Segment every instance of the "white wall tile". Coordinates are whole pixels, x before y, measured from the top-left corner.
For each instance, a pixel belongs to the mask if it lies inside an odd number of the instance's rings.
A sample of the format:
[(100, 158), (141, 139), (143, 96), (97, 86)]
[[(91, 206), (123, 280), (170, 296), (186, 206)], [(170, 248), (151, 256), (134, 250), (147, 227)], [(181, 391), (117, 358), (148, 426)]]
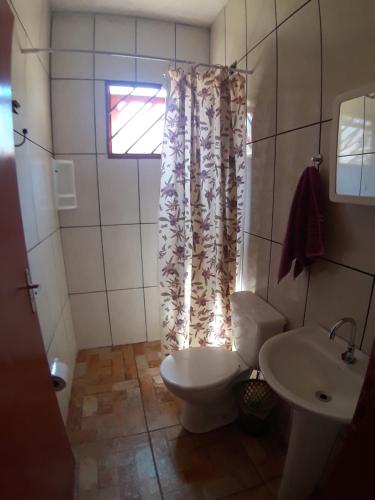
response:
[(277, 131), (281, 132), (299, 127), (319, 121), (320, 117), (320, 84), (321, 72), (320, 29), (318, 5), (316, 1), (312, 1), (286, 22), (278, 30), (278, 98)]
[(65, 267), (60, 230), (58, 230), (50, 236), (53, 251), (54, 263), (54, 267), (56, 275), (56, 282), (58, 295), (59, 297), (60, 311), (62, 311), (66, 303), (68, 295)]
[(106, 226), (102, 227), (103, 241), (104, 261), (105, 265), (107, 289), (112, 290), (128, 288), (143, 287), (142, 278), (141, 247), (140, 242), (140, 229), (139, 225), (129, 225), (127, 226)]
[(271, 241), (245, 233), (244, 234), (243, 268), (242, 287), (243, 290), (250, 290), (267, 300), (267, 294), (269, 271)]
[(70, 370), (66, 389), (56, 394), (64, 422), (67, 418), (72, 376), (74, 369), (76, 350), (74, 331), (69, 317), (67, 289), (60, 236), (57, 230), (58, 221), (53, 198), (51, 155), (36, 143), (51, 151), (50, 90), (48, 71), (49, 55), (27, 56), (20, 54), (20, 47), (30, 47), (29, 38), (36, 47), (49, 47), (49, 2), (45, 0), (36, 0), (32, 2), (21, 0), (14, 0), (18, 14), (27, 32), (27, 38), (17, 19), (15, 24), (12, 60), (12, 84), (14, 96), (22, 105), (14, 123), (16, 129), (28, 128), (30, 137), (36, 144), (26, 141), (23, 147), (16, 150), (17, 173), (27, 248), (36, 245), (29, 253), (28, 257), (32, 280), (42, 286), (35, 293), (38, 316), (44, 344), (49, 361), (52, 356), (57, 356), (68, 364)]
[(174, 23), (156, 20), (137, 18), (136, 37), (136, 49), (138, 54), (153, 56), (159, 56), (173, 58), (175, 57), (174, 48), (175, 50), (175, 27)]
[(145, 300), (146, 314), (147, 336), (147, 340), (150, 341), (160, 340), (160, 293), (158, 287), (154, 287), (150, 288), (144, 288)]
[(246, 0), (247, 31), (247, 49), (249, 50), (255, 46), (258, 43), (276, 27), (275, 10), (274, 0)]
[(95, 153), (94, 120), (94, 109), (93, 82), (80, 80), (53, 80), (51, 83), (52, 95), (52, 117), (55, 154), (86, 153)]
[(275, 134), (276, 130), (276, 36), (274, 32), (262, 42), (253, 50), (247, 55), (247, 66), (248, 70), (252, 70), (253, 74), (248, 76), (247, 81), (247, 111), (251, 116), (251, 130), (247, 132), (253, 141)]
[(305, 270), (293, 281), (292, 270), (278, 285), (277, 278), (282, 249), (282, 245), (272, 242), (271, 253), (270, 280), (268, 294), (268, 301), (280, 312), (287, 318), (287, 324), (286, 329), (288, 330), (299, 327), (303, 325), (304, 313), (308, 282), (307, 277), (307, 273)]
[(122, 160), (108, 159), (103, 156), (98, 156), (99, 180), (99, 184), (101, 215), (101, 220), (104, 225), (120, 224), (139, 223), (138, 183), (137, 160)]
[[(47, 353), (47, 357), (50, 368), (55, 358), (56, 358), (68, 365), (71, 364), (66, 347), (67, 347), (66, 340), (65, 324), (62, 315), (61, 317), (50, 346)], [(72, 377), (69, 371), (67, 385), (64, 390), (56, 393), (58, 403), (64, 422), (66, 422), (69, 406), (68, 391), (70, 394), (71, 386), (71, 381)]]
[(96, 291), (100, 291), (105, 289), (102, 249), (100, 228), (95, 227), (79, 228), (63, 228), (61, 231), (69, 293), (74, 293)]
[[(93, 50), (94, 46), (94, 16), (90, 14), (85, 14), (65, 12), (58, 12), (53, 14), (52, 29), (52, 47), (60, 49), (76, 49)], [(58, 53), (51, 54), (51, 76), (54, 78), (93, 78), (93, 64), (94, 56), (90, 54)]]
[(225, 8), (225, 13), (226, 27), (225, 31), (226, 35), (226, 62), (228, 66), (242, 58), (246, 53), (246, 0), (229, 0)]
[(361, 349), (370, 355), (372, 350), (375, 338), (375, 294), (373, 294), (370, 306), (368, 319)]
[(322, 125), (322, 154), (324, 159), (320, 169), (321, 177), (324, 187), (324, 193), (325, 207), (324, 214), (325, 218), (324, 222), (325, 238), (325, 253), (326, 257), (335, 261), (370, 273), (375, 274), (375, 233), (374, 229), (375, 211), (375, 207), (371, 206), (365, 206), (342, 203), (333, 203), (329, 201), (329, 170), (331, 166), (330, 150), (331, 130), (331, 126), (329, 122)]
[(48, 349), (57, 326), (58, 320), (61, 314), (61, 301), (59, 293), (59, 288), (58, 279), (56, 271), (56, 260), (51, 236), (38, 245), (28, 253), (28, 258), (29, 266), (33, 283), (39, 284), (40, 288), (35, 292), (35, 296), (38, 316), (45, 348)]
[[(135, 19), (122, 16), (95, 15), (95, 49), (104, 51), (135, 54)], [(130, 59), (101, 55), (95, 55), (95, 78), (111, 79), (116, 80), (129, 80), (134, 81), (135, 77), (135, 61)]]
[(65, 389), (56, 393), (56, 395), (62, 416), (65, 423), (68, 415), (71, 388), (75, 365), (75, 361), (77, 352), (77, 348), (74, 334), (69, 301), (67, 301), (55, 332), (53, 340), (47, 353), (47, 357), (50, 365), (50, 367), (55, 357), (59, 358), (63, 362), (68, 365), (68, 376), (66, 381), (67, 383)]
[[(131, 82), (136, 80), (136, 74), (135, 70), (136, 64), (134, 59), (115, 57), (108, 55), (95, 55), (95, 78), (98, 79), (108, 80), (129, 81)], [(125, 50), (121, 50), (121, 52), (126, 52)]]
[(139, 161), (139, 172), (140, 194), (140, 213), (142, 223), (155, 223), (158, 221), (160, 189), (161, 165), (161, 160), (151, 160), (143, 159)]
[(26, 246), (27, 250), (36, 245), (39, 240), (38, 238), (37, 223), (32, 180), (32, 162), (30, 162), (30, 153), (31, 143), (27, 140), (23, 147), (15, 149), (15, 154), (18, 188), (20, 200), (23, 227), (25, 238)]
[(144, 286), (154, 286), (158, 285), (158, 228), (157, 224), (141, 224), (142, 246), (143, 274), (144, 282)]
[(186, 60), (207, 63), (209, 62), (210, 48), (209, 49), (210, 39), (209, 29), (205, 28), (176, 24), (176, 58)]
[(96, 136), (96, 143), (97, 153), (103, 154), (107, 154), (107, 129), (106, 110), (106, 106), (105, 83), (102, 81), (96, 81), (94, 85), (95, 91), (95, 114)]
[(371, 0), (363, 0), (357, 3), (350, 0), (321, 0), (320, 4), (321, 8), (323, 56), (323, 119), (332, 118), (332, 99), (340, 93), (370, 84), (375, 81), (375, 65), (370, 63), (373, 56), (373, 48), (375, 44), (375, 33), (373, 21), (375, 17), (375, 2)]
[(28, 34), (34, 47), (46, 47), (48, 44), (48, 35), (50, 11), (48, 0), (34, 0), (31, 2), (28, 0), (12, 0), (12, 3)]
[(167, 73), (168, 75), (169, 63), (165, 62), (145, 60), (137, 60), (137, 82), (155, 83), (159, 83), (164, 86), (166, 86), (166, 77)]
[(18, 100), (21, 105), (17, 115), (13, 114), (14, 128), (20, 132), (24, 128), (28, 128), (28, 137), (51, 152), (51, 141), (50, 104), (50, 86), (48, 72), (46, 68), (42, 64), (38, 56), (26, 56), (20, 52), (21, 48), (30, 48), (30, 44), (19, 22), (15, 20), (12, 51), (12, 67), (11, 71), (12, 81), (12, 90), (13, 98)]
[(143, 290), (138, 289), (136, 290), (114, 291), (108, 292), (108, 297), (113, 341), (113, 345), (117, 345), (142, 342), (146, 340), (145, 312), (144, 307)]
[(210, 34), (210, 62), (213, 64), (221, 64), (225, 65), (225, 56), (226, 58), (225, 49), (225, 9), (222, 9), (215, 19), (213, 24), (211, 25)]
[(19, 21), (15, 18), (14, 22), (12, 43), (11, 68), (12, 98), (17, 100), (22, 105), (18, 110), (18, 114), (13, 114), (13, 128), (21, 132), (24, 127), (28, 128), (29, 124), (27, 121), (28, 115), (27, 90), (27, 65), (30, 58), (21, 53), (21, 47), (32, 48), (23, 29)]
[(277, 22), (279, 24), (289, 16), (292, 14), (305, 3), (306, 3), (306, 0), (276, 0)]
[(275, 138), (270, 138), (255, 143), (250, 147), (251, 154), (247, 160), (247, 168), (245, 190), (245, 217), (244, 230), (266, 238), (271, 238), (273, 198), (274, 166), (275, 146)]
[[(72, 314), (71, 310), (70, 299), (66, 303), (63, 312), (63, 317), (67, 342), (66, 340), (67, 349), (69, 352), (71, 357), (75, 363), (76, 356), (77, 352), (77, 346), (75, 334), (74, 329)], [(74, 364), (73, 369), (72, 374), (74, 371)]]
[(49, 153), (37, 146), (30, 144), (29, 149), (30, 154), (29, 159), (29, 166), (32, 172), (32, 184), (38, 234), (39, 241), (45, 238), (55, 230), (58, 226), (58, 219), (55, 204), (52, 180), (52, 157)]
[(98, 193), (97, 172), (96, 159), (95, 155), (58, 155), (57, 158), (70, 159), (74, 161), (75, 171), (75, 178), (77, 197), (77, 209), (63, 210), (59, 211), (60, 226), (82, 226), (99, 225), (99, 208)]
[(100, 292), (98, 293), (75, 294), (70, 296), (70, 300), (74, 327), (78, 349), (86, 349), (112, 345), (110, 330), (107, 303), (106, 292)]
[(135, 18), (131, 17), (98, 14), (95, 17), (95, 49), (105, 51), (124, 52), (135, 54)]
[(29, 131), (28, 137), (51, 152), (52, 150), (51, 128), (50, 105), (50, 83), (48, 73), (42, 67), (37, 57), (22, 56), (29, 59), (27, 62), (27, 78), (26, 82), (27, 88), (27, 102), (20, 105), (27, 106), (28, 124), (26, 127)]
[[(277, 16), (278, 23), (285, 21), (279, 29), (279, 132), (317, 121), (320, 117), (320, 42), (318, 4), (317, 0), (276, 0)], [(375, 80), (374, 67), (368, 64), (370, 47), (375, 35), (371, 22), (375, 5), (371, 0), (364, 0), (362, 7), (349, 0), (320, 0), (323, 37), (323, 119), (332, 118), (332, 97), (341, 92), (368, 84)], [(321, 168), (321, 177), (324, 187), (325, 211), (325, 234), (326, 256), (335, 261), (373, 274), (375, 270), (373, 257), (375, 249), (373, 225), (374, 213), (371, 207), (332, 203), (328, 200), (329, 146), (329, 124), (323, 124), (321, 149), (324, 159)], [(281, 242), (284, 237), (290, 206), (300, 174), (310, 162), (310, 157), (318, 152), (319, 126), (280, 135), (277, 139), (273, 238)], [(305, 271), (295, 282), (289, 275), (277, 286), (277, 274), (282, 247), (274, 242), (272, 252), (269, 301), (289, 318), (289, 328), (302, 325), (307, 289), (307, 275)], [(262, 172), (259, 161), (259, 177), (254, 184), (266, 188), (266, 193), (256, 188), (253, 199), (246, 195), (244, 229), (271, 238), (267, 227), (268, 215), (263, 222), (268, 207), (263, 205), (273, 181), (266, 171)], [(246, 0), (247, 26), (247, 49), (251, 48), (274, 28), (273, 0)], [(262, 78), (258, 86), (257, 79), (266, 61), (261, 53), (258, 58), (256, 49), (249, 54), (247, 67), (256, 71), (253, 76), (248, 77), (248, 97), (254, 92), (254, 103), (259, 106), (264, 95), (264, 83), (270, 84), (270, 79)], [(219, 28), (223, 13), (216, 18), (211, 34), (211, 54), (222, 53), (225, 34)], [(243, 284), (257, 271), (262, 275), (262, 261), (256, 266), (253, 258), (247, 257), (245, 252)], [(363, 347), (368, 353), (373, 336), (375, 309), (372, 303)], [(245, 235), (244, 251), (256, 252), (251, 244), (252, 237)], [(362, 287), (362, 302), (368, 304), (370, 298), (368, 288)], [(257, 123), (266, 128), (267, 120), (260, 119), (254, 123), (253, 133)], [(265, 148), (265, 141), (260, 141), (264, 155), (271, 155), (271, 151)], [(336, 276), (330, 278), (329, 289), (335, 286)], [(356, 314), (361, 314), (364, 306), (354, 306)], [(237, 44), (241, 37), (236, 35), (230, 43)], [(237, 14), (242, 11), (242, 1), (237, 6)], [(258, 139), (263, 136), (263, 131), (252, 137)], [(342, 284), (344, 279), (341, 274), (336, 281)], [(251, 183), (248, 176), (247, 189)]]
[(319, 124), (278, 136), (276, 143), (276, 157), (275, 180), (274, 205), (273, 228), (273, 239), (279, 242), (283, 242), (286, 230), (291, 205), (297, 184), (304, 169), (311, 163), (310, 159), (312, 155), (317, 153), (319, 148)]
[[(357, 324), (356, 346), (359, 346), (362, 338), (369, 301), (370, 293), (372, 288), (373, 278), (370, 276), (336, 264), (324, 261), (315, 262), (311, 267), (311, 271), (306, 312), (306, 324), (316, 323), (319, 324), (327, 329), (331, 328), (335, 322), (344, 317), (353, 317)], [(344, 337), (349, 333), (348, 325), (344, 325), (337, 334)]]

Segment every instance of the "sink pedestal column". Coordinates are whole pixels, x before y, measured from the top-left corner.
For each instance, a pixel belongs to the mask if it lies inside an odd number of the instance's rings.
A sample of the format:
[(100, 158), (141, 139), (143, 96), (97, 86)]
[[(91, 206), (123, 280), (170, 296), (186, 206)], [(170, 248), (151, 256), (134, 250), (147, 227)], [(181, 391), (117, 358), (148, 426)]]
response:
[(279, 500), (308, 500), (320, 478), (321, 478), (329, 456), (338, 433), (342, 424), (337, 421), (331, 420), (325, 417), (321, 417), (312, 413), (297, 409), (293, 409), (292, 426), (287, 455), (278, 497)]

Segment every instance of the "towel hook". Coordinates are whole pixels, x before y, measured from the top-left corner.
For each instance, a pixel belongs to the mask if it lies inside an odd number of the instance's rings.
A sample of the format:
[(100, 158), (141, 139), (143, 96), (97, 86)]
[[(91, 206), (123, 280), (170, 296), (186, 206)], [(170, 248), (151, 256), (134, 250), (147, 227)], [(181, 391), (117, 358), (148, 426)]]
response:
[(23, 145), (25, 143), (26, 139), (26, 135), (28, 134), (28, 130), (25, 128), (23, 129), (22, 130), (22, 135), (23, 133), (22, 137), (23, 137), (20, 143), (16, 144), (15, 143), (15, 147), (19, 147)]
[(314, 166), (315, 166), (318, 170), (321, 163), (322, 163), (323, 157), (321, 154), (318, 154), (311, 157), (311, 160)]

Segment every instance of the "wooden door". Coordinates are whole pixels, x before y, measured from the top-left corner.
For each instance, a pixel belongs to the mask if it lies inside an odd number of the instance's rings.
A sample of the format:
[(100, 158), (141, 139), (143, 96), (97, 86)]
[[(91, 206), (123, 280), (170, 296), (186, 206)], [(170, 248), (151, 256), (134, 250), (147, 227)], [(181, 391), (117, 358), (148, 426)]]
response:
[(27, 289), (23, 288), (25, 284), (25, 272), (27, 261), (18, 194), (14, 154), (10, 75), (13, 17), (6, 0), (0, 0), (0, 497), (7, 500), (73, 500), (74, 460), (52, 386), (49, 370), (37, 317), (32, 311)]

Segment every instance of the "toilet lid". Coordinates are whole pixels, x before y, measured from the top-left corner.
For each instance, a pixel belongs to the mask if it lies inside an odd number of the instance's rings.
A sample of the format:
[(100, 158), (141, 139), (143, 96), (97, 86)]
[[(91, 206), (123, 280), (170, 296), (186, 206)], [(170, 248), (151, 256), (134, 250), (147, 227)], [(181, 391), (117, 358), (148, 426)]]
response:
[(201, 388), (216, 385), (226, 381), (240, 371), (241, 367), (239, 359), (236, 353), (219, 347), (203, 347), (201, 348), (191, 348), (173, 352), (172, 354), (163, 360), (160, 369), (161, 376), (170, 383), (185, 388)]

